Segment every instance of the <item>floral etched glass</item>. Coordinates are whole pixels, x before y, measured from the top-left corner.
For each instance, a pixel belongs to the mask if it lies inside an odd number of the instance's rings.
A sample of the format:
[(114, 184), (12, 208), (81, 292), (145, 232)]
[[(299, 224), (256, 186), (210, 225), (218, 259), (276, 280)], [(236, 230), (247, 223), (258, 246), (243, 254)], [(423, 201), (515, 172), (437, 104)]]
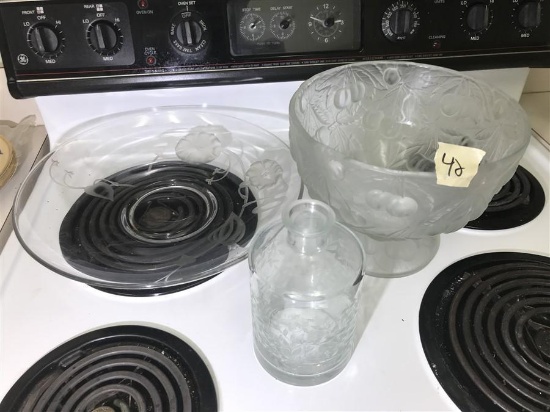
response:
[(291, 203), (282, 213), (282, 219), (259, 232), (252, 243), (249, 256), (254, 348), (258, 361), (275, 378), (294, 385), (307, 386), (323, 383), (338, 375), (345, 367), (353, 353), (359, 290), (363, 273), (364, 254), (360, 242), (349, 229), (335, 221), (334, 213), (329, 206), (316, 200), (306, 199)]
[(234, 108), (175, 106), (152, 108), (114, 114), (92, 120), (70, 130), (61, 138), (61, 143), (32, 170), (18, 194), (14, 208), (16, 234), (32, 256), (51, 269), (70, 278), (103, 288), (137, 290), (171, 288), (206, 279), (247, 257), (249, 243), (255, 231), (279, 218), (282, 206), (301, 197), (302, 185), (287, 145), (276, 135), (256, 125), (261, 124), (285, 137), (280, 131), (287, 130), (288, 122), (285, 116), (267, 112)]
[[(367, 271), (374, 275), (395, 277), (414, 273), (429, 263), (439, 248), (439, 234), (456, 231), (483, 213), (492, 197), (512, 176), (529, 142), (530, 127), (525, 113), (518, 103), (500, 91), (460, 73), (439, 67), (406, 62), (361, 62), (340, 67), (318, 74), (302, 84), (290, 102), (290, 142), (291, 152), (310, 196), (330, 204), (339, 219), (359, 235), (369, 256)], [(481, 149), (485, 153), (474, 176), (466, 187), (438, 183), (438, 149), (441, 143), (462, 147)], [(458, 175), (464, 171), (448, 154), (441, 166), (449, 165), (449, 172)]]

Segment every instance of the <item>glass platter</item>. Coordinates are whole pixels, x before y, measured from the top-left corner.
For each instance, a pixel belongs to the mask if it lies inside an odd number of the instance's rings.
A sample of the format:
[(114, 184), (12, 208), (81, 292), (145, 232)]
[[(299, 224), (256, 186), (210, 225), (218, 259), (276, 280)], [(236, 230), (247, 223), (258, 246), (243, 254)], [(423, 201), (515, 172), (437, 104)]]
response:
[(221, 107), (171, 106), (119, 113), (91, 120), (72, 129), (61, 137), (60, 144), (33, 169), (19, 190), (14, 207), (14, 226), (17, 237), (29, 254), (46, 267), (64, 276), (101, 288), (128, 290), (162, 289), (195, 283), (213, 276), (247, 257), (249, 241), (258, 229), (278, 218), (282, 207), (302, 196), (303, 187), (287, 145), (288, 120), (285, 115), (261, 111)]

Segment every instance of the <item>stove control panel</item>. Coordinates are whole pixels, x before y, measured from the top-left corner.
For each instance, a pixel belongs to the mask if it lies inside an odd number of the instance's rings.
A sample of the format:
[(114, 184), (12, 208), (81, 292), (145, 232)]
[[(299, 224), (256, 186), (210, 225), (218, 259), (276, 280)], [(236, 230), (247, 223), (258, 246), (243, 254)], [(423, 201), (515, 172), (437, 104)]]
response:
[(228, 21), (230, 49), (232, 55), (237, 56), (305, 54), (352, 51), (358, 51), (361, 46), (360, 0), (342, 0), (322, 3), (317, 0), (304, 0), (284, 3), (279, 0), (255, 0), (247, 1), (240, 0), (228, 2)]
[(10, 57), (14, 60), (20, 72), (41, 71), (87, 68), (101, 68), (115, 66), (128, 66), (135, 63), (135, 55), (132, 38), (131, 24), (127, 7), (122, 3), (81, 4), (65, 4), (61, 7), (57, 6), (36, 6), (31, 4), (19, 7), (13, 7), (2, 11), (3, 26), (8, 30), (7, 39), (10, 48), (13, 52)]
[(11, 92), (15, 97), (159, 87), (190, 86), (236, 82), (273, 81), (304, 79), (320, 71), (342, 64), (368, 60), (403, 59), (440, 65), (456, 69), (470, 69), (526, 66), (550, 67), (550, 0), (290, 0), (118, 0), (89, 3), (78, 0), (36, 0), (32, 1), (0, 1), (0, 47)]

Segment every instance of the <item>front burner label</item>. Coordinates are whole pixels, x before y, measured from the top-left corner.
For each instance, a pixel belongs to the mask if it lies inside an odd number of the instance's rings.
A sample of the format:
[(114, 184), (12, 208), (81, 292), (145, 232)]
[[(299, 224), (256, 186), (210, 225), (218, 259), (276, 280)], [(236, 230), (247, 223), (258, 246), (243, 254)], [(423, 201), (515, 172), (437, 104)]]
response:
[(486, 153), (485, 151), (480, 149), (439, 142), (435, 157), (435, 166), (437, 178), (437, 184), (442, 185), (456, 187), (469, 187), (472, 180), (478, 172), (479, 165)]

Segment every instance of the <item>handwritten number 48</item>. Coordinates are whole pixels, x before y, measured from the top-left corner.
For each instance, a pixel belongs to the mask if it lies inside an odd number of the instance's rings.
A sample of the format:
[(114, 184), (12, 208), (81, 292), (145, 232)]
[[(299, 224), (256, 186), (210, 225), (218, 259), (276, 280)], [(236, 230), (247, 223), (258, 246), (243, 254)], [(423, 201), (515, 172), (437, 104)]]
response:
[(447, 176), (451, 176), (452, 172), (453, 173), (458, 177), (462, 176), (464, 169), (459, 162), (455, 157), (452, 157), (450, 161), (447, 160), (447, 154), (443, 152), (442, 160), (441, 158), (442, 163), (449, 166), (447, 173)]

